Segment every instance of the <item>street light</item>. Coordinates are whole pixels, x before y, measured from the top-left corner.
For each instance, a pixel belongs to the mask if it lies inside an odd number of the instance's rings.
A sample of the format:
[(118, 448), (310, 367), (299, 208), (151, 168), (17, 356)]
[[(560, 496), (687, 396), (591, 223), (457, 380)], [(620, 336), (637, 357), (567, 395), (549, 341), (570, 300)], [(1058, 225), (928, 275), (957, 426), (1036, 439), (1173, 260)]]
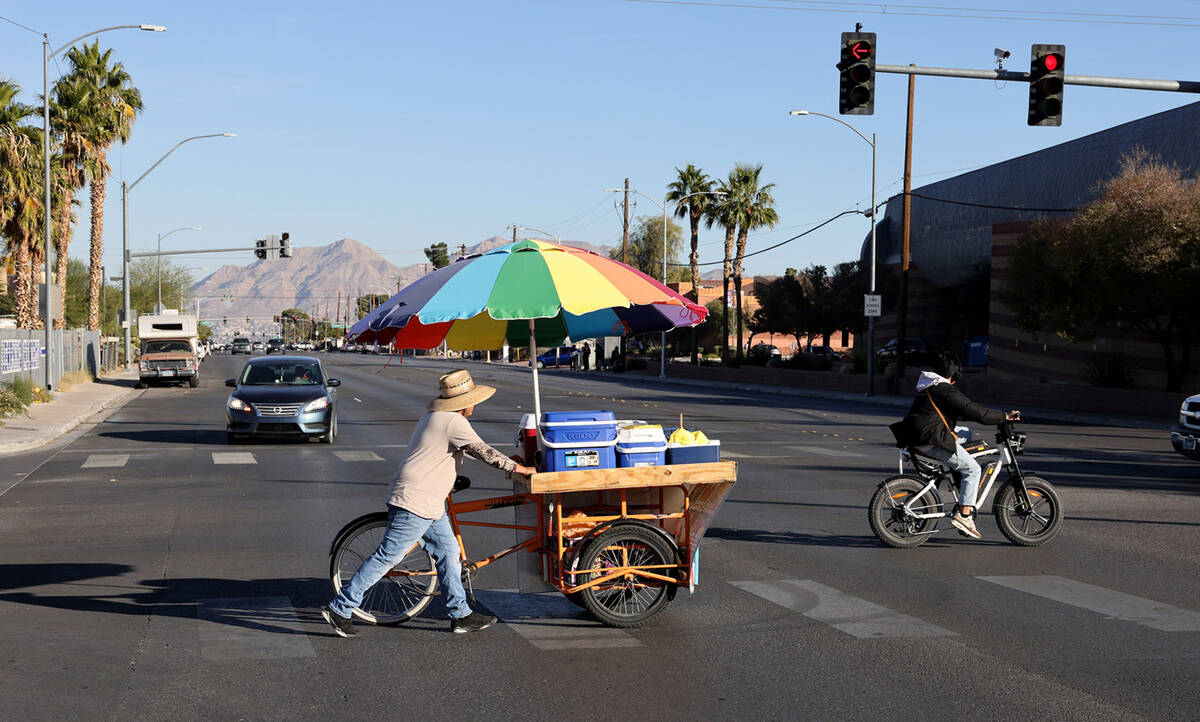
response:
[(124, 333), (125, 365), (126, 369), (130, 368), (132, 352), (130, 321), (130, 306), (129, 269), (128, 218), (127, 209), (129, 192), (164, 160), (183, 144), (198, 139), (217, 137), (236, 137), (236, 133), (218, 133), (190, 137), (180, 141), (157, 160), (154, 164), (131, 183), (122, 182), (121, 196), (122, 200), (122, 256)]
[[(876, 228), (877, 224), (875, 216), (876, 208), (876, 161), (877, 149), (875, 132), (869, 140), (852, 125), (834, 116), (807, 110), (792, 110), (788, 115), (799, 116), (813, 115), (830, 119), (840, 123), (851, 130), (871, 146), (872, 151), (871, 206), (869, 212), (865, 214), (871, 222), (870, 265), (870, 295), (876, 295)], [(867, 396), (873, 396), (875, 383), (875, 316), (868, 316), (868, 381)], [(904, 344), (902, 339), (899, 343)]]
[(80, 36), (51, 52), (49, 48), (48, 34), (43, 33), (43, 153), (44, 185), (44, 258), (45, 296), (44, 342), (45, 346), (45, 389), (50, 390), (52, 377), (51, 368), (53, 356), (51, 349), (51, 330), (53, 322), (53, 296), (54, 286), (51, 271), (52, 236), (51, 225), (52, 210), (51, 206), (50, 155), (49, 139), (50, 135), (48, 67), (50, 59), (82, 39), (105, 32), (118, 29), (138, 29), (146, 31), (161, 32), (166, 31), (166, 27), (146, 24), (112, 26), (95, 30)]
[(157, 249), (156, 263), (157, 267), (157, 280), (158, 290), (157, 294), (158, 300), (157, 305), (159, 314), (162, 312), (161, 275), (161, 240), (176, 232), (184, 230), (197, 231), (203, 230), (201, 227), (181, 227), (172, 230), (165, 234), (157, 234), (157, 240), (158, 244)]
[[(663, 212), (662, 225), (662, 243), (663, 249), (662, 266), (663, 284), (666, 285), (667, 267), (667, 225), (668, 217), (666, 204), (669, 202), (666, 198), (662, 204), (658, 203), (655, 199), (640, 191), (632, 189), (628, 192), (642, 196), (660, 208)], [(665, 378), (665, 358), (666, 332), (662, 330), (660, 344), (660, 371), (659, 378)], [(725, 196), (723, 191), (698, 191), (684, 196), (676, 200), (677, 207), (690, 197), (701, 195), (708, 195)], [(606, 192), (624, 192), (625, 189), (608, 188)], [(699, 301), (699, 290), (696, 288), (697, 302)]]
[(561, 236), (556, 234), (552, 234), (536, 228), (524, 226), (519, 226), (513, 225), (513, 231), (533, 231), (547, 236), (552, 239), (557, 243), (561, 243)]

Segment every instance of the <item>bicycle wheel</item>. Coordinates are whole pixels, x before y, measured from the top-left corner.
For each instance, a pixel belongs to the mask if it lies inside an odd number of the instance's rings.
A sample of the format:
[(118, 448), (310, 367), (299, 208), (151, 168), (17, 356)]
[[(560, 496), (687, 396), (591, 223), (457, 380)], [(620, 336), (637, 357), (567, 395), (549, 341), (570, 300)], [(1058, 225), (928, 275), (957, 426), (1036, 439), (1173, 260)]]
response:
[[(382, 578), (365, 593), (360, 607), (352, 613), (367, 623), (384, 625), (399, 624), (419, 614), (431, 601), (437, 590), (437, 572), (432, 558), (422, 545), (416, 545)], [(387, 519), (371, 519), (342, 535), (331, 556), (330, 576), (335, 592), (340, 592), (343, 585), (350, 579), (361, 564), (376, 551), (387, 529)]]
[(1026, 476), (1024, 480), (1029, 499), (1027, 503), (1015, 482), (1007, 484), (998, 492), (993, 508), (993, 513), (1002, 534), (1011, 542), (1023, 546), (1037, 546), (1045, 543), (1056, 535), (1062, 523), (1062, 506), (1056, 491), (1046, 480), (1033, 476)]
[[(936, 529), (938, 518), (917, 518), (914, 514), (943, 512), (942, 500), (934, 487), (921, 494), (927, 483), (913, 477), (898, 475), (888, 479), (876, 490), (869, 504), (869, 521), (872, 530), (880, 541), (894, 548), (912, 548), (924, 543)], [(911, 513), (904, 508), (916, 497), (911, 506)]]
[[(595, 617), (608, 626), (623, 628), (639, 627), (664, 608), (673, 597), (677, 588), (676, 584), (644, 576), (633, 571), (577, 592), (584, 605)], [(632, 524), (623, 524), (602, 532), (589, 543), (581, 555), (580, 565), (584, 570), (650, 567), (678, 564), (678, 552), (671, 543), (656, 531)], [(604, 571), (576, 574), (576, 578), (581, 584), (607, 575)], [(676, 570), (666, 568), (646, 569), (653, 574), (674, 577)]]

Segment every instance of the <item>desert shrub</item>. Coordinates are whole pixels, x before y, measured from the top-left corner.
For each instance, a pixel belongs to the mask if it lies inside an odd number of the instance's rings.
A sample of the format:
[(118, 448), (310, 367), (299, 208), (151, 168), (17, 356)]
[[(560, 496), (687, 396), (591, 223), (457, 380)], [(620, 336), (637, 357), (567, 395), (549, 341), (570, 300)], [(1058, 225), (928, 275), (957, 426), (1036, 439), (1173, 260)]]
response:
[(1139, 362), (1122, 351), (1118, 351), (1110, 353), (1094, 355), (1092, 359), (1082, 364), (1081, 373), (1088, 382), (1096, 386), (1107, 388), (1132, 388), (1134, 384), (1134, 375), (1139, 367)]
[(34, 402), (34, 387), (32, 382), (28, 377), (16, 376), (7, 386), (9, 389), (20, 401), (24, 408)]
[(94, 379), (91, 373), (85, 370), (75, 370), (64, 373), (58, 382), (57, 389), (60, 391), (67, 391), (77, 385), (91, 382)]
[(28, 416), (27, 406), (13, 390), (10, 384), (0, 384), (0, 419), (10, 416), (21, 414)]

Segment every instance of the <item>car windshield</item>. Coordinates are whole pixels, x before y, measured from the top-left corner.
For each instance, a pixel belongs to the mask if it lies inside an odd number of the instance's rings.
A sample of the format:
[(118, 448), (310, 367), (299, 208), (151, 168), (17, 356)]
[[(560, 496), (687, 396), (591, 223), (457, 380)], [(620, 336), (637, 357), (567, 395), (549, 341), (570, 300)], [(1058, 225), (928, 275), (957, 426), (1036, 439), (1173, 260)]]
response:
[(250, 341), (246, 338), (235, 338), (232, 343), (239, 344), (248, 344), (249, 342)]
[(263, 363), (247, 365), (239, 384), (248, 386), (259, 385), (317, 385), (321, 383), (321, 374), (317, 365), (312, 363), (296, 363), (281, 362), (277, 363)]
[(179, 352), (188, 353), (192, 351), (190, 345), (187, 341), (175, 340), (165, 340), (161, 341), (147, 341), (144, 346), (143, 350), (143, 354), (158, 353)]

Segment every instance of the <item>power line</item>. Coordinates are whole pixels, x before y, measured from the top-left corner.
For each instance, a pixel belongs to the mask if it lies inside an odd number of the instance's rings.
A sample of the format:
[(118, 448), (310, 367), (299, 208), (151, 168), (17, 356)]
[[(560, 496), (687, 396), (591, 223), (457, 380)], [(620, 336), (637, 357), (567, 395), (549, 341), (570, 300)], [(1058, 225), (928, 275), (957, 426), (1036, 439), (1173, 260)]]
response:
[[(714, 0), (620, 0), (632, 3), (748, 9), (780, 10), (785, 11), (833, 13), (841, 14), (851, 11), (864, 14), (922, 17), (1023, 21), (1092, 24), (1129, 25), (1169, 27), (1200, 27), (1200, 18), (1179, 18), (1183, 20), (1194, 20), (1198, 22), (1154, 22), (1133, 20), (1137, 16), (1107, 15), (1113, 19), (1090, 18), (1085, 16), (1071, 17), (1030, 16), (987, 14), (993, 12), (1004, 12), (975, 9), (971, 12), (944, 13), (892, 10), (901, 6), (883, 5), (853, 6), (820, 8), (814, 7), (789, 7), (777, 5), (766, 5), (741, 2), (721, 2)], [(1172, 19), (1169, 15), (1163, 19)], [(872, 11), (871, 7), (879, 8)]]
[(3, 20), (9, 23), (18, 27), (29, 31), (40, 36), (44, 36), (45, 34), (11, 19), (6, 17), (0, 16), (0, 20)]

